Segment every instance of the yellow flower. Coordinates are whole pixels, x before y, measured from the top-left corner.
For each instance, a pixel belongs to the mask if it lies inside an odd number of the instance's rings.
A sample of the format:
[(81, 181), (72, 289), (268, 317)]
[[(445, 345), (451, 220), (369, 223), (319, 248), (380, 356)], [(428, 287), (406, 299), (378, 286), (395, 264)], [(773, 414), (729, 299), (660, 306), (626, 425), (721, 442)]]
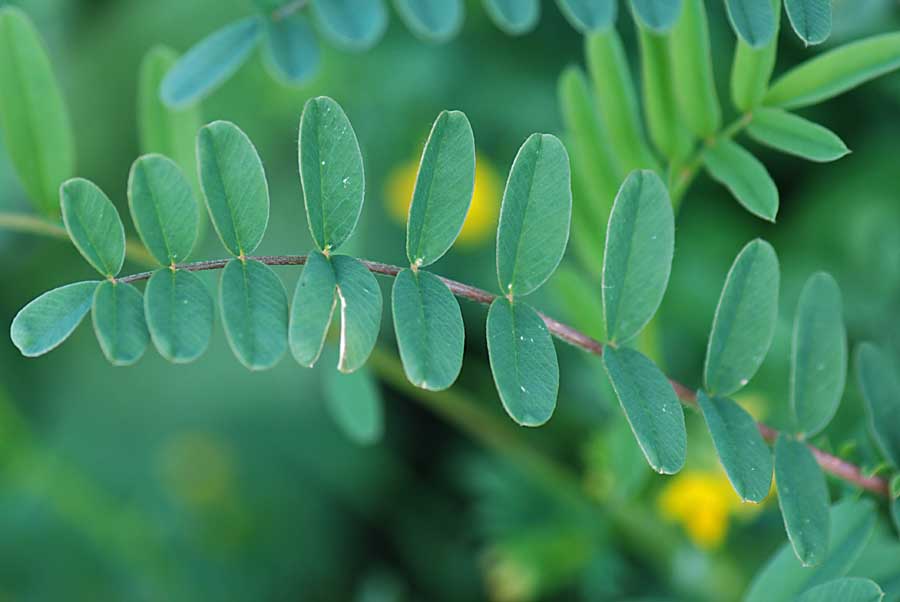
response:
[[(469, 210), (461, 232), (457, 240), (458, 246), (470, 248), (475, 247), (494, 237), (498, 218), (502, 185), (497, 171), (483, 156), (477, 155), (474, 192)], [(398, 223), (405, 224), (415, 185), (419, 164), (418, 160), (413, 160), (395, 168), (389, 176), (386, 186), (386, 203), (388, 212)]]

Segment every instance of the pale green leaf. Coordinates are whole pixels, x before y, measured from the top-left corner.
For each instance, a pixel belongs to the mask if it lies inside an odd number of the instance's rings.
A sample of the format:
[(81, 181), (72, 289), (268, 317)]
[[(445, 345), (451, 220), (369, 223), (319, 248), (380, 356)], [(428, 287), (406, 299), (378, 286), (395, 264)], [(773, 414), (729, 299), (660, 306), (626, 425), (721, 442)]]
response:
[(464, 15), (464, 8), (462, 0), (394, 0), (397, 11), (409, 29), (421, 38), (432, 41), (441, 42), (447, 41), (456, 35), (462, 26)]
[(573, 27), (581, 33), (588, 33), (610, 28), (615, 23), (617, 12), (618, 0), (557, 0), (559, 9)]
[(775, 108), (760, 108), (755, 111), (747, 130), (749, 135), (758, 142), (784, 152), (813, 161), (822, 162), (833, 161), (842, 157), (850, 152), (842, 140), (834, 133), (822, 126), (796, 115)]
[(670, 30), (678, 19), (680, 15), (682, 7), (682, 0), (631, 0), (631, 5), (634, 13), (639, 23), (644, 26), (657, 33), (664, 33)]
[(876, 583), (868, 579), (846, 577), (825, 583), (808, 590), (797, 598), (797, 602), (880, 602), (884, 597), (884, 593)]
[(502, 30), (512, 35), (520, 35), (531, 31), (538, 23), (540, 16), (540, 5), (539, 0), (483, 0), (484, 7), (491, 20)]
[(373, 46), (382, 36), (388, 24), (388, 15), (383, 0), (315, 0), (312, 4), (312, 9), (323, 33), (333, 41), (352, 50), (364, 50)]
[(91, 306), (95, 290), (100, 282), (94, 281), (87, 281), (66, 285), (47, 292), (33, 300), (18, 312), (12, 323), (10, 332), (12, 341), (25, 357), (37, 357), (54, 349), (64, 342), (81, 322)]
[(133, 286), (122, 282), (103, 281), (96, 288), (93, 299), (92, 318), (95, 334), (102, 350), (108, 361), (117, 366), (126, 366), (136, 363), (143, 355), (149, 343), (149, 336), (145, 317), (143, 295)]
[(331, 258), (337, 290), (341, 320), (338, 370), (348, 373), (357, 370), (365, 363), (375, 345), (379, 333), (383, 304), (381, 290), (373, 274), (360, 262), (351, 256), (336, 255)]
[(712, 64), (707, 16), (703, 0), (684, 0), (684, 7), (670, 35), (669, 44), (675, 94), (680, 111), (689, 128), (698, 136), (705, 137), (713, 135), (721, 126), (721, 112), (715, 86)]
[(80, 178), (75, 178), (63, 183), (60, 193), (63, 221), (71, 239), (81, 254), (98, 272), (107, 277), (114, 277), (120, 272), (125, 256), (125, 241), (124, 228), (117, 211), (107, 196), (93, 182)]
[(304, 15), (296, 13), (281, 18), (267, 21), (267, 36), (265, 48), (266, 64), (276, 77), (289, 84), (300, 84), (310, 79), (314, 74), (320, 62), (320, 50), (315, 34)]
[(766, 94), (775, 63), (777, 51), (780, 22), (781, 0), (771, 0), (772, 11), (775, 25), (775, 30), (768, 44), (761, 48), (755, 49), (741, 39), (737, 41), (731, 72), (730, 83), (731, 97), (736, 108), (743, 112), (748, 112), (760, 104)]
[(728, 139), (721, 139), (703, 152), (703, 162), (711, 177), (726, 187), (744, 208), (758, 217), (774, 222), (779, 208), (779, 193), (774, 182), (763, 164), (745, 149)]
[(864, 343), (858, 346), (855, 355), (856, 373), (858, 385), (863, 395), (869, 420), (869, 428), (884, 456), (895, 468), (900, 468), (900, 383), (896, 363), (884, 350), (870, 343)]
[(742, 40), (755, 49), (760, 49), (768, 44), (773, 40), (776, 29), (776, 17), (769, 0), (726, 0), (728, 17), (734, 30)]
[(329, 259), (319, 252), (314, 251), (309, 254), (295, 290), (291, 310), (289, 328), (289, 340), (291, 351), (297, 362), (306, 367), (312, 367), (318, 360), (329, 328), (337, 301), (335, 274)]
[(832, 0), (785, 0), (785, 7), (792, 27), (799, 37), (808, 45), (818, 44), (825, 41), (831, 33), (832, 21)]
[(824, 474), (806, 443), (781, 434), (775, 443), (775, 477), (779, 503), (788, 537), (795, 554), (803, 566), (817, 566), (825, 560), (829, 546), (829, 496)]
[(368, 369), (362, 368), (350, 374), (342, 373), (328, 366), (324, 386), (326, 407), (337, 425), (353, 442), (362, 445), (370, 445), (381, 439), (384, 430), (383, 401), (377, 382)]
[(189, 363), (200, 357), (207, 349), (211, 336), (214, 318), (214, 303), (203, 282), (194, 274), (187, 271), (164, 268), (155, 272), (147, 283), (144, 300), (147, 325), (153, 343), (162, 356), (173, 363)]

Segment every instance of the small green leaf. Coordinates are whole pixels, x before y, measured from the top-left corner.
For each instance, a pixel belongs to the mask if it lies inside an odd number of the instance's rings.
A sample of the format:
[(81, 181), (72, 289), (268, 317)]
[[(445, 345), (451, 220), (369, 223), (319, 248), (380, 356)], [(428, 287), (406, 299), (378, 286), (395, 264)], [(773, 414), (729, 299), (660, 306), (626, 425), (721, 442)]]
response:
[(827, 426), (837, 410), (844, 390), (847, 368), (847, 338), (843, 320), (841, 293), (837, 284), (829, 274), (820, 271), (808, 279), (801, 293), (794, 324), (791, 361), (790, 386), (790, 404), (800, 433), (809, 438), (814, 436)]
[(568, 155), (562, 143), (554, 136), (547, 134), (532, 134), (520, 148), (511, 168), (502, 201), (497, 237), (497, 268), (500, 287), (504, 293), (522, 296), (534, 291), (548, 279), (561, 261), (568, 240), (572, 201)]
[(772, 41), (776, 30), (776, 17), (769, 0), (727, 0), (726, 4), (729, 21), (735, 31), (741, 39), (755, 49), (761, 49)]
[(581, 33), (589, 33), (611, 28), (615, 22), (617, 11), (617, 0), (557, 0), (559, 9), (573, 27)]
[(730, 85), (732, 100), (736, 108), (745, 113), (750, 111), (760, 104), (766, 94), (775, 63), (780, 25), (780, 18), (781, 0), (771, 0), (772, 12), (775, 25), (775, 29), (769, 43), (757, 50), (742, 40), (738, 39), (731, 71)]
[(760, 108), (754, 111), (747, 133), (758, 142), (776, 149), (811, 161), (822, 162), (833, 161), (842, 157), (850, 152), (842, 140), (834, 133), (822, 126), (798, 116), (779, 109), (767, 108)]
[(160, 92), (161, 98), (167, 105), (178, 108), (194, 103), (206, 96), (226, 80), (243, 64), (257, 44), (263, 31), (263, 21), (257, 16), (252, 16), (234, 22), (218, 30), (202, 40), (186, 52), (168, 72), (162, 82)]
[(291, 351), (297, 362), (306, 367), (312, 367), (317, 361), (321, 353), (337, 301), (335, 274), (329, 259), (319, 252), (310, 252), (296, 287), (291, 308), (289, 328), (289, 340)]
[(538, 0), (483, 0), (485, 10), (493, 22), (503, 31), (512, 35), (520, 35), (531, 31), (538, 23), (540, 16), (540, 5)]
[(463, 360), (465, 329), (459, 305), (449, 288), (436, 276), (423, 270), (413, 271), (406, 268), (397, 275), (392, 292), (392, 311), (396, 336), (402, 362), (407, 378), (418, 387), (430, 390), (442, 390), (451, 386), (459, 374)]
[(102, 351), (110, 363), (117, 366), (127, 366), (135, 363), (142, 357), (149, 343), (149, 336), (145, 317), (143, 296), (133, 285), (119, 282), (104, 281), (97, 286), (93, 297), (92, 316), (94, 330)]
[(549, 331), (540, 315), (528, 305), (520, 301), (512, 303), (506, 298), (498, 297), (491, 304), (487, 319), (487, 338), (490, 364), (495, 384), (504, 408), (510, 417), (521, 426), (537, 427), (547, 422), (555, 411), (559, 382), (559, 371), (556, 351)]
[(835, 48), (795, 67), (779, 78), (771, 87), (764, 100), (766, 105), (794, 108), (815, 104), (840, 94), (870, 80), (900, 68), (900, 31), (872, 37)]
[(900, 497), (896, 496), (890, 501), (890, 513), (892, 521), (894, 528), (898, 535), (900, 535)]
[(382, 36), (388, 24), (388, 16), (383, 0), (316, 0), (312, 5), (312, 9), (323, 33), (334, 42), (352, 50), (364, 50), (373, 46)]
[(468, 120), (464, 114), (458, 111), (443, 111), (435, 121), (423, 152), (409, 213), (407, 228), (407, 256), (411, 265), (426, 266), (434, 263), (452, 246), (462, 228), (473, 195), (475, 179), (475, 149), (473, 133)]
[(397, 11), (409, 29), (423, 39), (438, 42), (444, 42), (455, 36), (463, 25), (464, 9), (462, 0), (394, 0)]
[(884, 593), (876, 583), (868, 579), (855, 577), (846, 577), (822, 584), (808, 590), (797, 598), (797, 602), (880, 602), (884, 597)]
[(896, 468), (900, 467), (900, 380), (897, 376), (896, 364), (885, 351), (870, 343), (864, 343), (858, 346), (855, 356), (856, 372), (858, 385), (863, 395), (869, 419), (869, 428), (878, 446), (887, 460)]
[(631, 348), (604, 346), (603, 362), (623, 410), (638, 442), (650, 466), (660, 474), (675, 474), (683, 467), (686, 455), (686, 434), (683, 410), (680, 402), (668, 380), (650, 359)]
[(712, 136), (721, 126), (721, 113), (714, 81), (707, 16), (703, 0), (684, 0), (684, 8), (669, 37), (675, 95), (682, 115), (692, 132), (701, 137)]
[(308, 222), (314, 241), (320, 250), (336, 250), (353, 232), (361, 212), (364, 196), (365, 181), (362, 157), (356, 135), (343, 109), (333, 99), (326, 97), (311, 98), (306, 104), (301, 117), (299, 147), (299, 167)]
[(224, 246), (232, 255), (240, 257), (253, 252), (261, 241), (268, 224), (269, 214), (269, 191), (263, 166), (255, 148), (245, 133), (231, 122), (217, 121), (203, 127), (197, 136), (197, 152), (201, 183), (208, 210), (217, 233)]
[(631, 0), (632, 9), (640, 24), (657, 33), (666, 33), (673, 27), (680, 15), (682, 7), (682, 0)]
[(825, 41), (831, 33), (832, 23), (832, 0), (785, 0), (785, 7), (792, 27), (798, 36), (808, 45), (818, 44)]
[(60, 192), (63, 221), (71, 239), (81, 254), (98, 272), (107, 277), (115, 277), (119, 272), (124, 262), (125, 250), (125, 238), (123, 225), (115, 208), (103, 191), (90, 181), (80, 178), (69, 179), (62, 186)]
[(10, 332), (12, 341), (25, 357), (37, 357), (54, 349), (64, 342), (81, 322), (91, 306), (95, 289), (100, 282), (88, 281), (70, 284), (51, 290), (34, 299), (18, 312), (12, 323)]
[(368, 369), (362, 368), (351, 374), (345, 374), (328, 367), (325, 377), (325, 396), (326, 407), (337, 425), (352, 441), (360, 445), (370, 445), (381, 439), (384, 430), (383, 401), (377, 382)]
[(759, 238), (745, 245), (735, 260), (729, 272), (715, 313), (707, 350), (704, 373), (705, 388), (710, 393), (721, 396), (728, 396), (745, 386), (757, 371), (768, 351), (774, 334), (777, 318), (779, 282), (779, 267), (777, 255), (771, 245)]
[(759, 503), (767, 496), (771, 487), (773, 468), (772, 455), (768, 446), (763, 439), (753, 417), (734, 401), (728, 398), (718, 397), (710, 397), (698, 390), (697, 400), (710, 431), (718, 455), (732, 485), (743, 501)]
[(609, 223), (603, 264), (602, 295), (607, 336), (610, 341), (625, 342), (636, 336), (655, 314), (663, 298), (670, 274), (674, 247), (674, 219), (671, 202), (664, 184), (653, 171), (637, 171), (631, 173), (622, 186), (614, 204)]
[(745, 149), (728, 139), (721, 139), (703, 152), (703, 162), (711, 177), (726, 187), (744, 208), (758, 217), (774, 222), (779, 208), (779, 195), (776, 185), (761, 162)]
[(779, 434), (775, 447), (775, 477), (779, 503), (789, 540), (797, 557), (803, 566), (818, 566), (825, 559), (829, 544), (829, 495), (824, 475), (806, 443)]
[(300, 84), (310, 79), (314, 74), (320, 62), (320, 50), (314, 33), (307, 20), (302, 14), (294, 13), (282, 18), (267, 21), (267, 36), (265, 50), (266, 64), (277, 78), (289, 84)]
[(188, 257), (198, 238), (200, 216), (190, 185), (179, 168), (172, 160), (160, 155), (145, 155), (133, 162), (128, 181), (128, 197), (131, 214), (140, 238), (159, 264), (166, 266), (182, 262)]
[(214, 316), (214, 303), (202, 281), (194, 274), (187, 271), (164, 268), (156, 271), (147, 283), (144, 302), (147, 324), (152, 341), (161, 355), (169, 361), (175, 363), (189, 363), (200, 357), (208, 347), (212, 331)]
[(276, 274), (266, 265), (254, 260), (243, 261), (237, 259), (229, 261), (222, 273), (219, 298), (223, 323), (229, 343), (238, 360), (250, 370), (263, 370), (275, 366), (287, 349), (288, 306), (284, 286)]
[(18, 8), (8, 6), (0, 8), (0, 128), (4, 136), (4, 145), (26, 192), (35, 205), (46, 214), (56, 217), (59, 212), (59, 185), (74, 172), (74, 150), (73, 135), (69, 115), (46, 50), (38, 32), (25, 13)]
[(373, 274), (360, 262), (351, 256), (336, 255), (331, 258), (340, 304), (341, 326), (338, 369), (342, 372), (348, 373), (357, 370), (365, 363), (376, 343), (379, 332), (383, 304), (381, 290)]

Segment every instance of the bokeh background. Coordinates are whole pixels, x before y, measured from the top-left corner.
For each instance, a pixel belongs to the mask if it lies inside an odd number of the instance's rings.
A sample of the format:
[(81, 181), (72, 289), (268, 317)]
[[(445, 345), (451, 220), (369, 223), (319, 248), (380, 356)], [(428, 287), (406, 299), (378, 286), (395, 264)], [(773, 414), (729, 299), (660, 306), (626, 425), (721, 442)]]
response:
[[(383, 438), (371, 445), (357, 445), (336, 426), (322, 399), (323, 366), (307, 371), (287, 358), (273, 371), (251, 374), (238, 364), (218, 326), (209, 352), (192, 366), (170, 366), (152, 350), (131, 369), (107, 365), (87, 323), (61, 348), (38, 360), (23, 359), (7, 338), (0, 342), (0, 600), (308, 600), (376, 602), (424, 600), (735, 600), (785, 536), (774, 500), (753, 508), (740, 506), (717, 464), (701, 418), (688, 411), (690, 462), (677, 477), (655, 477), (640, 456), (596, 359), (558, 344), (562, 376), (559, 408), (547, 428), (519, 430), (504, 416), (488, 372), (483, 307), (465, 303), (466, 359), (460, 380), (447, 394), (427, 395), (402, 385), (388, 311), (375, 363), (385, 410)], [(340, 101), (355, 126), (365, 157), (367, 192), (363, 218), (348, 250), (365, 258), (403, 264), (405, 214), (420, 149), (436, 114), (444, 108), (463, 109), (473, 124), (479, 156), (477, 194), (462, 240), (433, 269), (442, 274), (494, 291), (494, 234), (503, 183), (517, 148), (531, 131), (561, 133), (556, 79), (567, 64), (583, 64), (583, 42), (547, 0), (538, 29), (520, 38), (503, 34), (489, 22), (479, 2), (468, 1), (462, 34), (442, 46), (418, 41), (393, 14), (386, 36), (371, 52), (349, 54), (325, 43), (319, 75), (302, 88), (285, 87), (268, 75), (257, 55), (202, 105), (204, 120), (233, 120), (254, 140), (265, 164), (272, 193), (272, 218), (259, 254), (303, 253), (311, 248), (296, 168), (297, 125), (305, 99), (324, 93)], [(812, 270), (830, 270), (842, 287), (850, 341), (873, 340), (900, 350), (900, 79), (895, 73), (804, 113), (839, 133), (854, 153), (833, 164), (812, 164), (754, 147), (777, 181), (782, 201), (777, 225), (766, 224), (741, 209), (726, 192), (702, 176), (688, 194), (677, 219), (675, 267), (659, 320), (663, 363), (670, 374), (697, 386), (713, 311), (728, 266), (747, 239), (764, 235), (779, 252), (783, 273), (779, 329), (769, 359), (739, 400), (757, 417), (777, 425), (785, 422), (790, 327), (800, 287)], [(44, 36), (71, 111), (77, 138), (77, 173), (100, 184), (126, 216), (125, 190), (129, 166), (139, 153), (135, 111), (139, 61), (160, 42), (182, 52), (208, 33), (254, 9), (250, 0), (18, 0)], [(69, 242), (0, 231), (0, 323), (8, 325), (19, 308), (45, 290), (91, 275)], [(599, 282), (591, 284), (595, 300), (571, 291), (585, 268), (569, 257), (560, 273), (533, 300), (535, 305), (589, 330), (599, 319)], [(890, 0), (835, 0), (835, 31), (825, 47), (900, 27), (900, 3)], [(852, 378), (838, 417), (817, 443), (872, 468), (876, 462)], [(734, 38), (720, 2), (708, 2), (720, 97), (728, 107), (727, 81)], [(31, 211), (6, 158), (0, 149), (0, 211)], [(778, 71), (818, 52), (782, 31)], [(631, 16), (621, 9), (618, 24), (634, 68), (637, 64)], [(900, 545), (881, 521), (875, 538), (889, 554), (900, 554)], [(225, 256), (210, 230), (195, 259)], [(879, 581), (898, 600), (900, 573)], [(278, 268), (291, 291), (299, 269)], [(851, 493), (833, 481), (833, 498)], [(217, 273), (201, 275), (214, 291)]]

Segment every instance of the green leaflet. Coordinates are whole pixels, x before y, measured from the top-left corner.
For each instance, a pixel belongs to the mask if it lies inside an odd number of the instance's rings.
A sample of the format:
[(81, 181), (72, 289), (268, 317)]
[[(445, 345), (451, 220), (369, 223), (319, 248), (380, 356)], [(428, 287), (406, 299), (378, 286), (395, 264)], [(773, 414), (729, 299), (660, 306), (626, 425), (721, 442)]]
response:
[(269, 191), (263, 166), (255, 148), (245, 133), (231, 122), (217, 121), (202, 127), (197, 138), (197, 152), (201, 183), (208, 210), (217, 234), (225, 247), (232, 255), (240, 257), (253, 252), (259, 244), (267, 227), (269, 216)]
[(675, 474), (683, 467), (686, 455), (686, 432), (682, 406), (668, 380), (649, 358), (630, 348), (605, 346), (603, 353), (603, 362), (623, 410), (647, 461), (654, 470), (662, 474)]
[(607, 336), (610, 341), (625, 342), (636, 336), (655, 314), (663, 298), (670, 274), (674, 249), (674, 218), (671, 202), (664, 184), (653, 171), (633, 171), (623, 184), (616, 198), (609, 221), (604, 257), (602, 283), (602, 295)]
[(25, 13), (18, 8), (7, 6), (0, 8), (0, 125), (4, 138), (4, 145), (26, 192), (36, 207), (49, 216), (56, 217), (59, 212), (59, 185), (74, 172), (74, 141), (69, 115), (46, 50), (38, 32)]
[(785, 0), (785, 7), (792, 27), (798, 36), (808, 45), (818, 44), (825, 41), (831, 33), (832, 21), (832, 13), (831, 0)]
[(704, 370), (704, 381), (707, 392), (720, 396), (728, 396), (745, 386), (757, 371), (769, 349), (774, 334), (777, 317), (779, 281), (779, 270), (778, 259), (772, 246), (759, 238), (747, 244), (740, 252), (730, 269), (715, 313), (708, 345)]
[(124, 262), (125, 250), (125, 238), (123, 225), (115, 208), (106, 195), (93, 182), (80, 178), (73, 178), (63, 184), (60, 191), (62, 215), (66, 229), (72, 241), (81, 254), (98, 272), (107, 277), (115, 277), (119, 272)]
[(779, 109), (767, 108), (760, 108), (754, 111), (747, 133), (755, 140), (760, 143), (793, 155), (813, 161), (822, 162), (832, 161), (841, 158), (850, 152), (842, 140), (835, 134), (826, 128), (801, 117)]
[(502, 200), (497, 239), (497, 268), (499, 284), (504, 293), (520, 296), (534, 291), (546, 281), (557, 267), (564, 253), (569, 234), (572, 200), (568, 155), (562, 143), (554, 136), (547, 134), (532, 134), (520, 148), (511, 168)]
[(423, 152), (409, 213), (407, 228), (407, 256), (411, 265), (426, 266), (436, 262), (452, 246), (462, 228), (473, 195), (475, 179), (475, 145), (471, 126), (465, 115), (458, 111), (443, 111), (435, 121)]
[(392, 312), (396, 336), (402, 362), (407, 378), (415, 385), (428, 390), (442, 390), (451, 386), (458, 376), (463, 360), (465, 329), (459, 305), (451, 291), (438, 277), (423, 270), (415, 272), (406, 268), (397, 275), (392, 289)]
[(900, 535), (900, 495), (894, 494), (894, 496), (890, 503), (890, 511), (891, 519), (893, 523), (895, 531)]
[(765, 105), (794, 108), (812, 105), (842, 93), (872, 79), (900, 68), (900, 31), (872, 37), (835, 48), (795, 67), (774, 82), (764, 99)]
[(693, 133), (701, 137), (712, 136), (721, 126), (721, 112), (715, 88), (711, 56), (708, 23), (703, 0), (684, 0), (684, 8), (670, 35), (669, 44), (675, 94), (682, 116)]
[(771, 451), (763, 439), (753, 417), (734, 401), (728, 398), (718, 397), (709, 397), (702, 391), (698, 391), (697, 400), (710, 431), (718, 455), (732, 485), (742, 500), (756, 503), (760, 502), (768, 495), (772, 482), (773, 464)]
[(44, 293), (29, 303), (17, 313), (12, 323), (10, 332), (12, 341), (25, 357), (37, 357), (54, 349), (64, 342), (81, 322), (91, 306), (95, 290), (100, 282), (88, 281), (66, 285)]
[(767, 91), (770, 78), (774, 68), (777, 51), (780, 16), (781, 0), (771, 0), (775, 28), (771, 40), (763, 48), (755, 49), (741, 39), (737, 42), (731, 73), (730, 82), (731, 97), (736, 108), (743, 112), (747, 112), (753, 109), (761, 103)]
[(773, 40), (776, 30), (776, 17), (769, 0), (726, 0), (728, 17), (734, 30), (742, 40), (755, 49), (760, 49), (766, 46)]
[(664, 33), (670, 30), (678, 19), (681, 12), (682, 4), (682, 0), (631, 0), (631, 6), (639, 24), (657, 33)]
[(817, 585), (842, 576), (854, 565), (866, 546), (873, 532), (877, 517), (872, 500), (847, 498), (831, 507), (829, 517), (829, 547), (825, 560), (816, 567), (804, 567), (797, 558), (789, 542), (785, 543), (770, 559), (755, 577), (743, 602), (793, 602), (798, 594)]
[(775, 184), (762, 163), (742, 147), (728, 139), (721, 139), (703, 151), (703, 162), (711, 177), (726, 187), (744, 208), (758, 217), (774, 222), (779, 208), (779, 195)]
[(588, 33), (610, 28), (615, 23), (617, 10), (617, 0), (557, 0), (559, 9), (573, 27), (581, 33)]
[(178, 108), (197, 102), (223, 83), (227, 79), (243, 64), (257, 44), (263, 31), (263, 21), (257, 16), (252, 16), (234, 22), (216, 31), (199, 42), (186, 52), (168, 72), (162, 80), (160, 91), (161, 98), (167, 105)]
[(382, 313), (382, 294), (374, 275), (360, 262), (351, 256), (335, 255), (330, 259), (334, 272), (340, 306), (341, 325), (338, 369), (342, 372), (348, 373), (359, 369), (367, 360), (377, 341)]
[(200, 357), (207, 349), (211, 336), (214, 318), (214, 303), (203, 282), (194, 274), (188, 271), (163, 268), (155, 272), (148, 282), (145, 291), (144, 302), (147, 325), (153, 343), (163, 357), (173, 363), (189, 363)]
[(847, 577), (822, 584), (807, 591), (797, 598), (797, 602), (880, 602), (884, 597), (884, 593), (876, 583), (868, 579)]
[(531, 30), (537, 25), (540, 15), (540, 9), (539, 0), (483, 0), (484, 7), (491, 20), (502, 30), (511, 35), (518, 35), (526, 33)]
[(163, 266), (173, 265), (183, 261), (188, 257), (198, 238), (200, 219), (198, 208), (189, 183), (177, 165), (171, 160), (161, 155), (145, 155), (136, 160), (131, 167), (128, 183), (128, 198), (131, 215), (141, 239), (154, 258)]
[(334, 42), (352, 50), (364, 50), (373, 46), (382, 36), (387, 26), (388, 20), (387, 11), (382, 0), (317, 0), (311, 4), (313, 12), (323, 33)]
[(883, 455), (895, 468), (900, 467), (900, 380), (898, 380), (896, 365), (885, 351), (870, 343), (863, 343), (857, 347), (855, 358), (857, 382), (865, 400), (870, 430)]
[(397, 11), (409, 29), (421, 38), (436, 42), (444, 42), (455, 36), (462, 26), (464, 15), (464, 8), (462, 0), (394, 0)]
[(308, 101), (304, 107), (300, 123), (299, 146), (299, 167), (308, 222), (314, 241), (320, 250), (335, 250), (348, 238), (354, 229), (361, 213), (364, 196), (365, 181), (362, 157), (356, 135), (345, 113), (338, 103), (327, 97), (318, 97)]
[(775, 445), (775, 477), (779, 503), (789, 540), (797, 557), (803, 566), (817, 566), (825, 560), (829, 544), (829, 495), (824, 475), (806, 443), (788, 437), (782, 434), (778, 438)]
[(365, 367), (351, 374), (347, 374), (328, 368), (324, 377), (324, 397), (327, 409), (338, 426), (352, 441), (360, 445), (370, 445), (381, 439), (384, 430), (383, 401), (375, 378)]
[(286, 295), (282, 282), (269, 267), (257, 261), (233, 259), (227, 264), (221, 275), (219, 298), (222, 320), (229, 344), (238, 360), (250, 370), (264, 370), (275, 366), (287, 350), (287, 335), (288, 311)]
[(559, 383), (559, 369), (555, 348), (549, 331), (540, 315), (528, 305), (520, 301), (513, 303), (502, 296), (493, 301), (488, 312), (486, 332), (491, 370), (502, 404), (509, 415), (518, 425), (534, 427), (547, 423), (555, 410)]
[(272, 73), (279, 79), (289, 84), (299, 84), (311, 79), (320, 62), (320, 50), (314, 33), (307, 20), (302, 14), (294, 13), (285, 17), (267, 20), (267, 36), (265, 48), (266, 63)]
[(136, 363), (143, 355), (149, 342), (149, 338), (144, 310), (144, 301), (140, 292), (130, 284), (108, 281), (103, 281), (96, 288), (93, 299), (92, 316), (94, 330), (102, 351), (109, 362), (117, 366), (126, 366)]
[(820, 271), (808, 279), (801, 293), (794, 324), (791, 359), (790, 386), (790, 403), (798, 431), (808, 438), (813, 437), (826, 427), (838, 409), (844, 389), (847, 369), (847, 336), (843, 321), (841, 293), (837, 284), (829, 274)]
[(312, 367), (317, 361), (321, 353), (337, 301), (335, 275), (329, 259), (319, 252), (314, 251), (309, 254), (295, 290), (291, 310), (289, 328), (289, 340), (291, 352), (298, 363), (306, 367)]

